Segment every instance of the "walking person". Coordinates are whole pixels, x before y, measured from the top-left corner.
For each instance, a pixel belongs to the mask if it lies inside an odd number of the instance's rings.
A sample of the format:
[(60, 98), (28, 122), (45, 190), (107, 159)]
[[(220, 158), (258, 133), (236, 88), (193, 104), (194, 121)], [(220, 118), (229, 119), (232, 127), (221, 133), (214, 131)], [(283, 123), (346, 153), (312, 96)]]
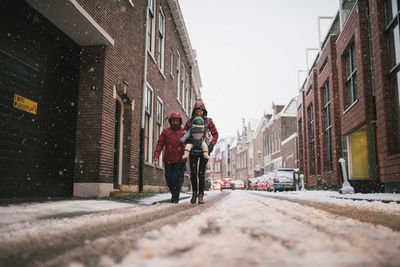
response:
[[(203, 156), (203, 152), (202, 147), (195, 147), (193, 146), (190, 151), (189, 157), (191, 177), (192, 193), (191, 203), (195, 204), (198, 197), (198, 204), (204, 204), (204, 195), (205, 175), (205, 171), (208, 159)], [(200, 101), (195, 104), (190, 120), (189, 118), (184, 127), (185, 132), (189, 131), (193, 120), (199, 116), (203, 118), (206, 131), (206, 135), (207, 134), (211, 133), (212, 139), (208, 147), (208, 153), (211, 153), (218, 139), (218, 132), (211, 118), (207, 118), (207, 111), (203, 103)]]
[(183, 135), (182, 117), (179, 113), (175, 112), (170, 115), (169, 120), (170, 127), (163, 130), (158, 140), (154, 154), (154, 161), (156, 164), (159, 160), (160, 155), (164, 148), (164, 156), (163, 158), (166, 182), (170, 191), (172, 196), (171, 203), (178, 203), (181, 189), (184, 178), (184, 173), (186, 169), (186, 159), (182, 159), (184, 151), (184, 145), (180, 141)]

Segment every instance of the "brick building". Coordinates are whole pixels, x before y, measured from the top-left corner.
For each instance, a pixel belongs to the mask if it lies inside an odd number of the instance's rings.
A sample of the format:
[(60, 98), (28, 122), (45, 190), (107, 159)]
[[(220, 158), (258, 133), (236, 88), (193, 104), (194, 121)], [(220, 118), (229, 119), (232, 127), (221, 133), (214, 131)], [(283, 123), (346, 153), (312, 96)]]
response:
[(300, 171), (305, 174), (307, 186), (325, 184), (340, 185), (340, 175), (337, 164), (338, 159), (343, 157), (346, 161), (350, 181), (357, 191), (381, 191), (392, 192), (400, 189), (399, 124), (399, 89), (397, 78), (400, 69), (399, 34), (399, 9), (397, 1), (360, 1), (342, 1), (340, 9), (324, 42), (304, 85), (301, 90), (298, 106), (298, 118), (299, 140), (298, 145)]
[(263, 127), (264, 153), (264, 173), (268, 173), (282, 167), (293, 168), (297, 168), (297, 156), (296, 149), (297, 135), (296, 120), (297, 116), (296, 111), (296, 106), (297, 98), (292, 98), (286, 106), (272, 104), (273, 114), (267, 114), (268, 122), (267, 120), (264, 129)]
[(66, 1), (1, 1), (0, 54), (1, 67), (0, 84), (1, 128), (0, 132), (1, 154), (0, 197), (52, 196), (104, 196), (117, 189), (134, 191), (141, 190), (162, 190), (165, 186), (161, 165), (155, 168), (152, 162), (152, 152), (159, 133), (165, 125), (167, 116), (173, 111), (179, 111), (187, 119), (193, 102), (200, 92), (201, 82), (195, 55), (190, 43), (177, 0), (125, 1), (96, 1), (88, 0)]

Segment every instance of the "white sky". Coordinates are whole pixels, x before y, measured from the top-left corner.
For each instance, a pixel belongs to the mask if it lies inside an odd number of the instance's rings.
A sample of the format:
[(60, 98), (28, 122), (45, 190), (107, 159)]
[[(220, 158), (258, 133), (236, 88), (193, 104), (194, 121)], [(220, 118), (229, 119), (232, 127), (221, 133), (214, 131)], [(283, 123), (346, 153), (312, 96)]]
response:
[[(179, 1), (192, 46), (196, 50), (203, 85), (202, 96), (210, 116), (214, 121), (221, 136), (232, 135), (242, 128), (242, 119), (260, 119), (264, 112), (270, 112), (273, 100), (276, 104), (287, 104), (290, 99), (297, 95), (298, 83), (297, 70), (306, 68), (306, 48), (318, 48), (319, 44), (317, 16), (335, 16), (338, 9), (339, 0), (186, 0)], [(326, 32), (331, 22), (327, 20), (322, 20), (321, 25), (322, 32)], [(316, 56), (310, 53), (310, 65)], [(300, 77), (304, 80), (304, 75)]]

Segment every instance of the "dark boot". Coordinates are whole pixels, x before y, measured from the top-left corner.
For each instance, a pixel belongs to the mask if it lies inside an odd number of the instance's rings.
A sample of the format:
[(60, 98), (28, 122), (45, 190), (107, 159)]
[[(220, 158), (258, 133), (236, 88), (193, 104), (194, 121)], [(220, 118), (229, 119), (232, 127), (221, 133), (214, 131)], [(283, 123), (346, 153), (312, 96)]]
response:
[(190, 202), (192, 203), (190, 204), (195, 204), (197, 199), (197, 193), (193, 192), (192, 197)]
[(198, 204), (204, 204), (203, 198), (204, 194), (199, 194), (198, 199)]

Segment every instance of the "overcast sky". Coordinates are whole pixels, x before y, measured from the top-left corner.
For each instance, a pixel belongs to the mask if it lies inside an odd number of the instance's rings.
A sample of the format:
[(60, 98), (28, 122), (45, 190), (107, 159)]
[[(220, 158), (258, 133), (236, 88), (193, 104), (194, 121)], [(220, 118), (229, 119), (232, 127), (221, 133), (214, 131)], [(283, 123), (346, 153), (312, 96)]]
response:
[[(290, 99), (298, 94), (298, 79), (297, 70), (302, 70), (306, 68), (306, 48), (319, 48), (318, 25), (318, 16), (336, 16), (339, 0), (179, 0), (180, 5), (191, 42), (192, 46), (196, 51), (203, 85), (202, 94), (209, 115), (214, 121), (221, 136), (233, 135), (242, 127), (242, 118), (249, 119), (261, 119), (264, 112), (270, 112), (273, 100), (276, 104), (287, 104)], [(321, 31), (326, 32), (332, 21), (321, 20)], [(310, 53), (310, 66), (316, 54)], [(302, 73), (300, 78), (304, 80)]]

